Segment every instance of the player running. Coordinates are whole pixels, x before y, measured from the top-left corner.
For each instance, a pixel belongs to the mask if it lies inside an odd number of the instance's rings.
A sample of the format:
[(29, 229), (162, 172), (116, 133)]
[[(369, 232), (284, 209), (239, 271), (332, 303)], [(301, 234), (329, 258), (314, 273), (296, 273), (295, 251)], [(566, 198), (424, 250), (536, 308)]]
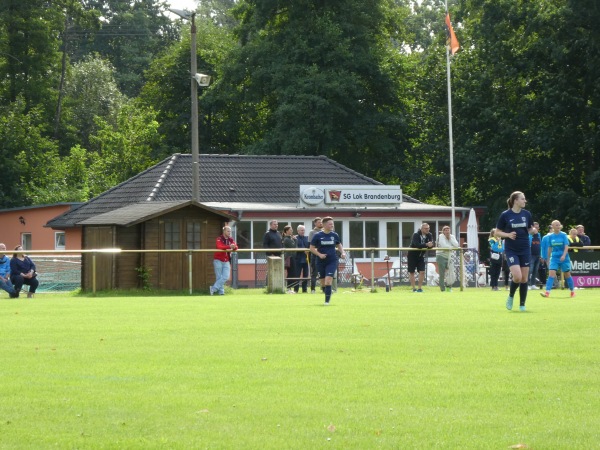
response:
[(336, 253), (336, 248), (340, 253), (341, 257), (345, 259), (345, 253), (339, 235), (333, 231), (334, 227), (334, 222), (332, 217), (326, 217), (322, 219), (323, 230), (314, 234), (310, 244), (310, 252), (317, 258), (316, 262), (317, 270), (319, 274), (320, 284), (323, 288), (325, 295), (325, 305), (329, 305), (332, 289), (332, 281), (338, 267), (338, 257)]
[(546, 255), (549, 262), (548, 266), (549, 270), (549, 275), (547, 279), (545, 292), (540, 293), (543, 297), (548, 298), (552, 289), (556, 275), (557, 269), (560, 269), (564, 275), (566, 283), (571, 292), (570, 296), (575, 298), (574, 285), (571, 275), (571, 265), (570, 258), (568, 254), (569, 242), (567, 235), (561, 231), (563, 225), (557, 220), (552, 221), (552, 234), (547, 235), (548, 243), (548, 250)]

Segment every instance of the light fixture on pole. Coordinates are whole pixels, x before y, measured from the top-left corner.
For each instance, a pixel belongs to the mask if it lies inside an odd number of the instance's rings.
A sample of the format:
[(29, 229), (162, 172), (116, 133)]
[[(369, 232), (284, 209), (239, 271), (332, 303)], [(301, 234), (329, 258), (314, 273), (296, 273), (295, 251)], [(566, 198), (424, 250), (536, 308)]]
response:
[(191, 22), (191, 72), (191, 115), (192, 137), (191, 147), (192, 155), (192, 200), (198, 202), (199, 200), (199, 190), (200, 186), (199, 173), (199, 143), (198, 120), (198, 95), (197, 91), (198, 85), (207, 87), (211, 77), (197, 73), (196, 33), (195, 14), (185, 10), (173, 9), (169, 8), (169, 11)]

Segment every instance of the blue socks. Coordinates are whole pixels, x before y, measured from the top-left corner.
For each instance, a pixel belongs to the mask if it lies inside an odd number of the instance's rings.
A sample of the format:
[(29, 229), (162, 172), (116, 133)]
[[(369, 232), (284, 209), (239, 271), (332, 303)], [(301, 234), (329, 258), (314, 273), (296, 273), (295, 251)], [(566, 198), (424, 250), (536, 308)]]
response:
[(569, 288), (572, 292), (574, 289), (574, 284), (573, 279), (572, 277), (568, 277), (566, 281)]
[(546, 286), (546, 291), (549, 292), (550, 292), (554, 284), (555, 277), (550, 277), (550, 275), (547, 279)]

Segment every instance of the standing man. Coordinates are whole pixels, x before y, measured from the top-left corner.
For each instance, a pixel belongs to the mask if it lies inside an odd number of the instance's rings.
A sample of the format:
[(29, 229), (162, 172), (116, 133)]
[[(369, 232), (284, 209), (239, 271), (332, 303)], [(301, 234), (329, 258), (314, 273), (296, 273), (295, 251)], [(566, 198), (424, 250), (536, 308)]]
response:
[[(302, 287), (302, 292), (307, 293), (307, 281), (309, 274), (308, 267), (307, 252), (310, 246), (309, 240), (305, 234), (305, 225), (298, 225), (296, 240), (298, 248), (306, 249), (306, 251), (296, 252), (295, 256), (296, 260), (296, 276), (303, 279), (301, 281)], [(299, 279), (293, 290), (297, 293), (299, 291), (300, 283)]]
[(214, 252), (214, 256), (213, 265), (216, 278), (215, 283), (209, 287), (210, 295), (212, 295), (216, 292), (220, 295), (224, 295), (224, 284), (228, 281), (230, 274), (230, 266), (231, 252), (237, 251), (238, 247), (234, 240), (231, 237), (231, 229), (228, 225), (222, 228), (222, 234), (216, 238), (216, 248), (219, 250), (227, 250), (225, 251)]
[[(317, 274), (317, 266), (316, 268), (317, 258), (311, 255), (310, 260), (311, 286), (311, 294), (315, 294)], [(323, 227), (323, 223), (322, 218), (316, 217), (313, 221), (314, 228), (310, 231), (308, 239), (309, 245), (312, 241), (312, 239), (316, 233), (322, 231)]]
[[(282, 242), (282, 237), (278, 231), (278, 220), (271, 220), (269, 223), (269, 230), (265, 234), (263, 240), (263, 249), (280, 249), (283, 247)], [(266, 256), (281, 256), (281, 252), (266, 252)]]
[[(576, 228), (579, 239), (582, 244), (587, 247), (592, 245), (591, 240), (585, 233), (585, 230), (583, 225), (577, 225)], [(580, 250), (583, 252), (592, 252), (592, 250), (587, 249), (589, 250)]]
[(529, 277), (529, 285), (528, 289), (534, 290), (538, 289), (536, 282), (540, 265), (541, 255), (541, 242), (542, 238), (539, 232), (539, 223), (537, 222), (533, 222), (533, 226), (538, 230), (538, 232), (529, 235), (531, 252), (531, 263)]
[(0, 288), (8, 293), (9, 293), (10, 298), (17, 298), (18, 296), (10, 280), (10, 259), (5, 255), (6, 247), (4, 243), (0, 243)]
[(320, 282), (325, 294), (325, 305), (329, 305), (332, 289), (332, 281), (338, 266), (338, 257), (336, 253), (336, 248), (339, 252), (342, 258), (346, 256), (340, 239), (338, 234), (333, 231), (334, 227), (334, 222), (332, 217), (325, 217), (322, 221), (323, 230), (314, 234), (310, 244), (310, 250), (317, 261), (317, 269), (319, 273)]
[[(438, 265), (439, 275), (439, 287), (442, 292), (446, 291), (446, 286), (445, 282), (446, 278), (446, 272), (449, 271), (452, 275), (452, 279), (454, 279), (454, 267), (451, 260), (451, 250), (437, 250), (436, 257), (436, 261)], [(438, 238), (438, 248), (445, 248), (447, 249), (459, 247), (459, 243), (451, 233), (450, 227), (446, 225), (442, 228), (442, 232)], [(448, 287), (448, 291), (451, 292), (451, 283)]]
[(505, 239), (505, 255), (512, 277), (509, 293), (506, 303), (506, 309), (511, 310), (513, 306), (513, 301), (515, 293), (518, 287), (520, 294), (520, 311), (526, 311), (525, 305), (528, 291), (529, 270), (531, 259), (531, 251), (529, 243), (529, 234), (534, 234), (539, 231), (533, 226), (533, 222), (531, 214), (525, 207), (527, 202), (524, 193), (519, 191), (514, 191), (507, 200), (508, 209), (501, 214), (498, 220), (496, 230), (496, 234)]
[[(422, 286), (426, 267), (425, 262), (425, 257), (426, 251), (408, 251), (407, 265), (412, 291), (414, 292), (423, 293)], [(429, 224), (423, 223), (418, 231), (413, 234), (409, 248), (428, 249), (434, 247), (433, 237), (431, 233), (429, 232), (430, 228)], [(415, 270), (418, 270), (418, 290), (415, 285)]]

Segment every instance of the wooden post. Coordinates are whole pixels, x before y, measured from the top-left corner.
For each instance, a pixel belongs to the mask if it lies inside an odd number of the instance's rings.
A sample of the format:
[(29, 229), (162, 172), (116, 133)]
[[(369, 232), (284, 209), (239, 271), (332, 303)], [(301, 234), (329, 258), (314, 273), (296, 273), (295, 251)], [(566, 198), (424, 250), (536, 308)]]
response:
[(284, 293), (284, 285), (285, 281), (284, 270), (285, 272), (283, 261), (281, 257), (271, 256), (267, 256), (267, 293)]

